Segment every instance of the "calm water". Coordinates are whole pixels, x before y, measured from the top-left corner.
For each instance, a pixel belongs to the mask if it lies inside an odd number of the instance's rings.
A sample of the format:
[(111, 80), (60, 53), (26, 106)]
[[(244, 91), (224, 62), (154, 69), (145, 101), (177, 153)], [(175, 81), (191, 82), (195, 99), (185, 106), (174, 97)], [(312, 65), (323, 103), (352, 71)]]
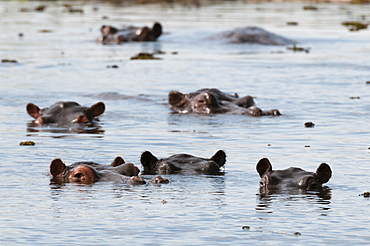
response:
[[(311, 244), (369, 244), (369, 200), (358, 195), (369, 190), (370, 152), (369, 124), (370, 112), (370, 66), (369, 30), (350, 32), (339, 23), (343, 21), (370, 18), (370, 6), (330, 4), (318, 4), (319, 11), (303, 11), (303, 3), (222, 4), (197, 8), (186, 6), (117, 6), (99, 3), (80, 5), (85, 13), (65, 13), (61, 2), (36, 2), (0, 1), (0, 58), (18, 60), (16, 64), (0, 63), (0, 127), (1, 131), (0, 200), (0, 241), (2, 245), (27, 244), (64, 245), (68, 243), (91, 245), (178, 245)], [(68, 164), (83, 160), (109, 164), (117, 154), (139, 166), (141, 152), (149, 150), (160, 158), (177, 153), (187, 153), (204, 157), (211, 157), (219, 148), (227, 152), (226, 174), (222, 176), (190, 176), (168, 175), (171, 184), (135, 186), (108, 182), (91, 185), (66, 184), (61, 187), (50, 185), (48, 171), (51, 160), (59, 156)], [(257, 118), (225, 115), (209, 116), (172, 115), (166, 105), (168, 91), (173, 90), (189, 92), (205, 87), (215, 87), (227, 92), (255, 96), (257, 105), (264, 109), (278, 108), (284, 116)], [(276, 170), (295, 165), (313, 172), (322, 161), (332, 165), (333, 175), (322, 194), (278, 194), (263, 198), (257, 195), (259, 178), (254, 166), (262, 157), (268, 157)], [(60, 100), (76, 101), (87, 106), (103, 100), (107, 107), (97, 133), (76, 133), (68, 129), (37, 128), (26, 130), (31, 119), (25, 108), (30, 101), (44, 108)], [(256, 25), (299, 42), (299, 46), (312, 48), (310, 53), (293, 53), (285, 48), (244, 44), (238, 45), (204, 40), (208, 35), (248, 25)], [(101, 25), (150, 25), (160, 20), (166, 33), (155, 43), (136, 43), (117, 46), (103, 46), (95, 42)], [(166, 52), (159, 61), (131, 61), (130, 57), (142, 51), (152, 52), (157, 49)], [(19, 12), (20, 8), (33, 8), (42, 3), (49, 7), (43, 12)], [(102, 96), (103, 92), (120, 93), (114, 101)], [(36, 146), (18, 146), (21, 141), (34, 141)], [(304, 128), (305, 121), (315, 122), (315, 128)], [(288, 21), (297, 21), (299, 26), (287, 26)], [(117, 70), (108, 67), (117, 64)]]

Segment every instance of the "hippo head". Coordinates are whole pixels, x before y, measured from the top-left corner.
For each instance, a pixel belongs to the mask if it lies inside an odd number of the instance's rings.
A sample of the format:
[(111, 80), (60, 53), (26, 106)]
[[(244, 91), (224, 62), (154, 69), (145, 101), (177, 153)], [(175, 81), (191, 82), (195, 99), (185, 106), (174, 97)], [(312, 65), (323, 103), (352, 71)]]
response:
[(100, 30), (103, 36), (112, 35), (116, 34), (119, 30), (116, 28), (112, 26), (104, 25), (103, 25)]
[(252, 106), (246, 109), (246, 111), (247, 115), (256, 117), (265, 116), (280, 116), (281, 114), (279, 110), (278, 109), (274, 109), (266, 111), (264, 111), (261, 109), (255, 106)]
[(171, 91), (168, 96), (168, 101), (171, 106), (171, 109), (176, 112), (180, 113), (185, 112), (186, 114), (188, 110), (189, 112), (189, 109), (187, 109), (190, 103), (190, 101), (187, 95), (177, 91)]
[(270, 162), (267, 158), (262, 158), (258, 163), (256, 167), (257, 171), (261, 177), (260, 186), (260, 193), (265, 194), (273, 193), (274, 191), (291, 190), (298, 190), (302, 191), (315, 190), (319, 190), (322, 186), (322, 184), (328, 182), (332, 175), (331, 169), (329, 165), (325, 163), (323, 163), (317, 168), (316, 172), (308, 172), (300, 168), (292, 167), (282, 170), (272, 170), (272, 166)]
[(64, 125), (74, 123), (93, 123), (93, 121), (98, 119), (96, 117), (102, 114), (105, 110), (105, 105), (102, 101), (95, 104), (90, 107), (84, 107), (75, 102), (58, 102), (47, 108), (41, 109), (33, 103), (29, 103), (26, 108), (29, 115), (36, 119), (32, 122), (37, 125), (50, 124), (55, 123), (59, 125)]
[(225, 165), (226, 161), (226, 155), (224, 151), (220, 150), (210, 158), (201, 158), (186, 154), (179, 154), (173, 155), (167, 158), (159, 159), (150, 152), (146, 150), (141, 156), (141, 162), (144, 168), (143, 173), (150, 174), (160, 173), (161, 174), (171, 174), (175, 173), (188, 174), (218, 174), (221, 168)]
[(136, 31), (137, 40), (140, 41), (155, 41), (162, 33), (162, 27), (160, 23), (156, 22), (155, 22), (152, 28), (152, 29), (145, 27), (141, 28)]
[(213, 113), (219, 109), (221, 107), (219, 101), (216, 96), (211, 93), (205, 92), (206, 93), (201, 93), (194, 97), (191, 101), (191, 106), (192, 110), (194, 113), (205, 114), (209, 114)]
[(61, 159), (55, 159), (51, 162), (50, 167), (50, 171), (53, 180), (61, 180), (59, 181), (65, 182), (89, 184), (96, 182), (100, 177), (99, 173), (92, 167), (88, 165), (79, 165), (72, 168), (73, 167), (67, 167), (63, 162)]

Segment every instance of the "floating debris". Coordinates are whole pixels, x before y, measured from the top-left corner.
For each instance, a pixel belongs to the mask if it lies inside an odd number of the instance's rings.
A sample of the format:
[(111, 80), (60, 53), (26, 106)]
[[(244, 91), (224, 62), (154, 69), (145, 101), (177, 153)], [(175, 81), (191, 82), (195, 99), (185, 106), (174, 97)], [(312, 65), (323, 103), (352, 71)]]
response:
[(365, 193), (358, 195), (361, 196), (362, 196), (366, 198), (370, 197), (370, 192), (369, 191), (367, 192), (363, 192)]
[(116, 69), (120, 67), (117, 65), (108, 65), (107, 68), (112, 68)]
[(64, 12), (75, 13), (82, 13), (80, 14), (84, 13), (83, 9), (79, 8), (76, 8), (74, 7), (70, 4), (64, 4), (65, 9)]
[(312, 122), (307, 122), (303, 125), (305, 125), (305, 127), (310, 128), (314, 127), (315, 124)]
[(293, 22), (287, 22), (285, 23), (289, 26), (298, 26), (298, 22), (291, 21)]
[(311, 146), (309, 145), (305, 145), (306, 148), (309, 148)]
[(131, 60), (159, 60), (162, 58), (153, 57), (155, 56), (151, 53), (141, 52), (143, 53), (139, 53), (138, 55), (131, 57)]
[(349, 99), (360, 99), (360, 97), (358, 96), (351, 96), (353, 97), (349, 97)]
[(17, 63), (17, 60), (11, 59), (2, 59), (1, 62), (4, 63)]
[(367, 28), (369, 24), (370, 23), (366, 23), (355, 21), (345, 21), (347, 22), (342, 22), (342, 25), (347, 27), (349, 30), (350, 31), (358, 31), (363, 29), (367, 29)]
[(54, 31), (52, 30), (46, 29), (42, 29), (37, 32), (44, 33), (51, 33)]
[(310, 49), (311, 48), (307, 48), (299, 47), (295, 45), (291, 46), (293, 47), (287, 47), (288, 50), (292, 50), (294, 52), (304, 52), (309, 53)]
[(23, 142), (20, 142), (20, 145), (23, 146), (34, 146), (35, 144), (35, 142), (31, 141), (27, 141)]
[(35, 9), (27, 8), (21, 8), (20, 7), (19, 12), (43, 12), (46, 8), (48, 6), (44, 5), (40, 5), (34, 8)]
[(250, 230), (250, 226), (243, 226), (242, 229), (245, 230)]
[(315, 6), (304, 6), (303, 9), (304, 10), (316, 11), (319, 9)]
[(41, 5), (37, 6), (34, 10), (38, 12), (43, 12), (46, 8), (48, 6), (44, 5)]

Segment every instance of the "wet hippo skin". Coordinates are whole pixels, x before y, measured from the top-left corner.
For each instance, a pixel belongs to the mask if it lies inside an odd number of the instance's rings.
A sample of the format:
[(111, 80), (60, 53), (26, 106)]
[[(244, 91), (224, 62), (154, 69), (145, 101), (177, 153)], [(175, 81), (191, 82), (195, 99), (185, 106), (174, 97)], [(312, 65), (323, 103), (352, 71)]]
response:
[(170, 109), (175, 113), (181, 113), (185, 114), (189, 113), (204, 114), (229, 114), (238, 115), (261, 116), (277, 116), (282, 114), (276, 109), (265, 111), (256, 106), (253, 97), (247, 96), (239, 98), (238, 94), (228, 94), (214, 88), (204, 88), (191, 93), (184, 94), (177, 91), (171, 91), (168, 96), (168, 101), (170, 105)]
[(141, 156), (141, 162), (144, 168), (143, 174), (175, 174), (173, 173), (182, 174), (220, 174), (221, 168), (225, 165), (226, 161), (226, 153), (222, 150), (218, 150), (210, 159), (206, 158), (196, 157), (192, 155), (186, 154), (176, 154), (171, 156), (167, 158), (159, 159), (150, 152), (146, 150)]
[(142, 42), (153, 41), (157, 40), (162, 33), (162, 25), (156, 21), (151, 28), (145, 26), (140, 28), (131, 26), (127, 28), (121, 29), (112, 26), (106, 25), (101, 26), (101, 35), (97, 40), (103, 44), (118, 44), (126, 42)]
[(261, 178), (260, 183), (260, 190), (261, 194), (268, 194), (282, 191), (289, 190), (312, 191), (322, 189), (322, 184), (328, 182), (332, 175), (332, 171), (329, 165), (325, 163), (320, 164), (316, 171), (317, 172), (309, 172), (297, 167), (292, 167), (282, 170), (272, 170), (272, 166), (270, 162), (267, 158), (262, 158), (257, 164), (256, 168)]
[(50, 173), (52, 177), (51, 181), (57, 183), (77, 183), (90, 184), (99, 181), (114, 181), (127, 183), (135, 185), (138, 184), (143, 184), (147, 183), (144, 180), (137, 176), (139, 173), (139, 169), (131, 163), (124, 163), (124, 160), (120, 157), (116, 157), (111, 165), (104, 165), (93, 162), (77, 162), (70, 165), (66, 166), (61, 159), (55, 159), (51, 162), (50, 167)]
[(242, 27), (227, 31), (222, 32), (211, 36), (206, 39), (211, 40), (222, 40), (228, 43), (247, 43), (251, 44), (272, 45), (290, 45), (298, 43), (294, 41), (267, 31), (261, 28), (254, 26), (248, 26), (246, 27)]
[(69, 124), (74, 123), (79, 123), (84, 124), (89, 123), (93, 123), (98, 120), (97, 116), (101, 115), (105, 110), (105, 105), (102, 101), (95, 104), (90, 107), (85, 107), (75, 102), (67, 101), (69, 102), (58, 102), (54, 104), (49, 107), (41, 109), (33, 103), (28, 103), (26, 109), (29, 115), (35, 119), (32, 123), (36, 125), (55, 124), (60, 126)]

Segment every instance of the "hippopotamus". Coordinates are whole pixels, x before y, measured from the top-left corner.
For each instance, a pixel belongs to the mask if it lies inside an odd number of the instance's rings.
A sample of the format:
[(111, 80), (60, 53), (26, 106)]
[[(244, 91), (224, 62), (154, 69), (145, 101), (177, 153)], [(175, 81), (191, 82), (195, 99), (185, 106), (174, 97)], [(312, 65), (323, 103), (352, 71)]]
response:
[(252, 26), (246, 26), (248, 27), (237, 28), (233, 30), (229, 31), (225, 31), (211, 36), (206, 39), (211, 40), (224, 40), (228, 43), (248, 43), (252, 44), (271, 45), (289, 45), (296, 44), (297, 42), (281, 36), (274, 34), (263, 29), (258, 27)]
[(105, 110), (105, 105), (102, 101), (95, 104), (90, 107), (85, 107), (75, 102), (67, 101), (69, 102), (58, 102), (54, 104), (49, 107), (42, 109), (32, 103), (27, 104), (26, 108), (29, 115), (35, 119), (32, 123), (36, 125), (55, 124), (60, 126), (67, 125), (73, 123), (94, 123), (98, 120), (97, 116), (101, 115)]
[(286, 190), (297, 190), (305, 192), (308, 191), (316, 191), (322, 189), (322, 184), (328, 182), (332, 175), (332, 171), (329, 165), (325, 163), (320, 164), (316, 171), (317, 172), (309, 172), (297, 167), (292, 167), (282, 170), (272, 170), (272, 166), (270, 162), (267, 158), (262, 158), (257, 164), (256, 168), (261, 178), (260, 185), (260, 194), (268, 194), (276, 192), (280, 192)]
[(270, 115), (275, 117), (282, 114), (276, 109), (265, 111), (255, 106), (255, 103), (253, 97), (247, 96), (239, 98), (238, 94), (231, 95), (214, 88), (204, 88), (192, 93), (184, 94), (177, 91), (171, 91), (168, 96), (168, 101), (171, 106), (170, 109), (176, 113), (186, 113), (209, 114), (229, 114), (238, 115), (261, 116)]
[(65, 165), (61, 159), (55, 159), (51, 162), (50, 167), (50, 173), (52, 176), (52, 181), (58, 183), (78, 183), (89, 184), (94, 183), (98, 181), (113, 181), (122, 182), (134, 185), (147, 183), (143, 179), (137, 176), (140, 171), (134, 164), (130, 163), (125, 163), (121, 157), (116, 157), (113, 162), (109, 165), (104, 165), (93, 162), (89, 162), (83, 161), (74, 163), (68, 166)]
[(123, 29), (119, 29), (115, 27), (111, 26), (103, 25), (100, 30), (101, 30), (101, 35), (97, 40), (103, 44), (119, 44), (125, 42), (137, 42), (156, 41), (158, 37), (162, 34), (162, 26), (159, 22), (155, 22), (152, 28), (145, 26), (141, 28), (130, 26)]
[(222, 150), (218, 150), (210, 159), (206, 158), (196, 157), (192, 155), (186, 154), (178, 154), (172, 155), (167, 158), (159, 159), (150, 152), (146, 150), (141, 156), (141, 162), (144, 169), (142, 172), (144, 174), (157, 174), (155, 173), (164, 174), (221, 174), (221, 168), (225, 166), (226, 160), (226, 153)]

